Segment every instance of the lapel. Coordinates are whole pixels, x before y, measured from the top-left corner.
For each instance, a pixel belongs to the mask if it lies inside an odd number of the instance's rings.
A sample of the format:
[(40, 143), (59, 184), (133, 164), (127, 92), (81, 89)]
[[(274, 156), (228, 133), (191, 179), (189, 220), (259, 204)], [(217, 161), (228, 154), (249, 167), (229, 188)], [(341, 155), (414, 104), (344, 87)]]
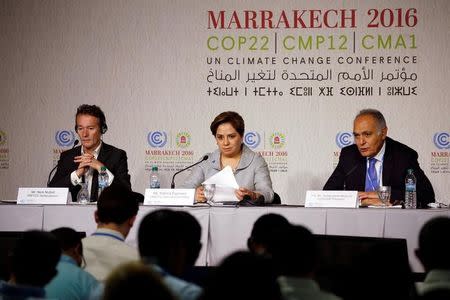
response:
[(394, 164), (392, 153), (392, 145), (391, 140), (388, 136), (386, 139), (386, 145), (385, 152), (383, 160), (383, 185), (390, 185), (391, 180), (390, 179), (392, 172), (392, 171)]
[(358, 166), (355, 172), (355, 177), (358, 183), (357, 186), (357, 190), (363, 190), (365, 189), (365, 185), (367, 164), (367, 159), (364, 157), (360, 155), (359, 154), (358, 162)]

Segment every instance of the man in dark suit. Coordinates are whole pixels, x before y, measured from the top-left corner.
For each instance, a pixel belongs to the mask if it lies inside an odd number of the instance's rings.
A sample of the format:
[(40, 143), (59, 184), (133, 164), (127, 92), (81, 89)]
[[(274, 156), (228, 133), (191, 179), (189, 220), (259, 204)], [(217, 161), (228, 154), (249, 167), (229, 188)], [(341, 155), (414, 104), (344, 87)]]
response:
[(98, 106), (85, 104), (78, 107), (75, 119), (76, 123), (75, 128), (82, 145), (62, 153), (58, 162), (56, 174), (48, 185), (51, 187), (69, 187), (74, 202), (81, 187), (80, 184), (85, 181), (89, 188), (91, 201), (96, 201), (98, 196), (98, 173), (104, 165), (109, 176), (109, 185), (113, 182), (121, 184), (131, 190), (130, 176), (128, 173), (128, 169), (126, 152), (122, 150), (102, 142), (101, 137), (107, 130), (106, 118), (102, 110)]
[(404, 200), (405, 188), (405, 179), (408, 169), (412, 169), (417, 180), (417, 208), (426, 208), (428, 203), (435, 201), (435, 195), (431, 183), (419, 166), (417, 152), (407, 146), (388, 137), (387, 133), (388, 129), (383, 115), (379, 111), (372, 109), (364, 109), (355, 117), (353, 131), (355, 143), (342, 149), (338, 165), (324, 186), (323, 190), (357, 190), (361, 201), (361, 205), (381, 205), (376, 191), (379, 185), (391, 186), (391, 202)]

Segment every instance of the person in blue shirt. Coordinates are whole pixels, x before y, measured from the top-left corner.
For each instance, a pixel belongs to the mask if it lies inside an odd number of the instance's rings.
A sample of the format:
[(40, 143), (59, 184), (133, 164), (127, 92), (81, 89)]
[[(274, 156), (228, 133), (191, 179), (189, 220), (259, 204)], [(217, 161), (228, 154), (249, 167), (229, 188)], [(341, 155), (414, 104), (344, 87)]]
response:
[(61, 227), (50, 231), (58, 240), (62, 249), (62, 253), (57, 268), (58, 273), (45, 288), (47, 297), (54, 299), (74, 300), (89, 299), (91, 292), (100, 284), (92, 275), (81, 268), (83, 261), (83, 250), (81, 241), (82, 235), (71, 228), (65, 227)]

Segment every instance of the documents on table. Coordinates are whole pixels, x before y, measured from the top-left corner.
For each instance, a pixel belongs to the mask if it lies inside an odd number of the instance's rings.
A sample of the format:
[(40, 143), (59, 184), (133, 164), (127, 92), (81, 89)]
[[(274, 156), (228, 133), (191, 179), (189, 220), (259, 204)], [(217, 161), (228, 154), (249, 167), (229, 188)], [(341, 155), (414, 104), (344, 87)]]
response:
[(225, 202), (233, 201), (238, 202), (239, 200), (235, 194), (235, 190), (239, 189), (239, 185), (238, 185), (232, 170), (230, 166), (226, 166), (226, 167), (216, 174), (212, 176), (203, 182), (203, 184), (216, 184), (215, 194), (214, 192), (213, 202), (222, 202), (227, 201)]

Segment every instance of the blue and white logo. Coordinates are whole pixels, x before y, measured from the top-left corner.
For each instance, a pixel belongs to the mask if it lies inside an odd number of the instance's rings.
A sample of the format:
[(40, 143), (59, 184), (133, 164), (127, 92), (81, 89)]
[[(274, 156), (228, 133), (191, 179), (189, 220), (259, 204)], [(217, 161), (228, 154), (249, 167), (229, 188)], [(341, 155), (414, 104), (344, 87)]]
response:
[(57, 144), (61, 147), (68, 147), (72, 146), (75, 140), (75, 134), (73, 131), (69, 130), (58, 130), (55, 135), (55, 140)]
[(162, 131), (152, 131), (148, 133), (147, 139), (150, 146), (158, 148), (164, 147), (167, 142), (167, 136), (166, 132)]
[(259, 133), (255, 131), (249, 131), (251, 132), (246, 132), (244, 136), (244, 142), (249, 148), (254, 149), (258, 147), (261, 141), (261, 139)]
[(436, 132), (433, 138), (434, 143), (438, 149), (450, 149), (450, 134), (446, 132)]
[(353, 134), (350, 132), (338, 132), (336, 136), (336, 143), (339, 148), (342, 148), (353, 144)]

